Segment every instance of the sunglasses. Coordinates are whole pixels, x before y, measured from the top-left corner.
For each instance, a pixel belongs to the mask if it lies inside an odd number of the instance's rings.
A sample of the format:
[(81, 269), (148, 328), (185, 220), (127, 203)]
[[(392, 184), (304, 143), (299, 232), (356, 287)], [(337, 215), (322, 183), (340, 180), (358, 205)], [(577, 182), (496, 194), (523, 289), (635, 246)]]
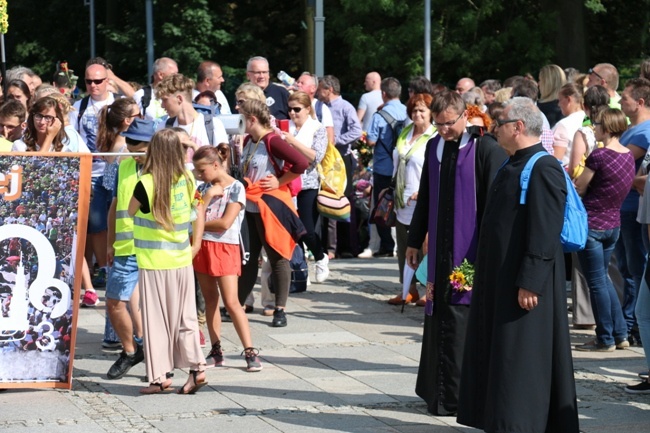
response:
[(593, 74), (597, 76), (599, 79), (604, 80), (606, 80), (592, 68), (591, 67), (588, 71), (589, 74)]
[(103, 83), (107, 78), (102, 78), (104, 79), (85, 79), (85, 83), (88, 85), (92, 84), (99, 85)]
[(304, 107), (288, 107), (288, 111), (291, 112), (298, 113), (304, 109)]

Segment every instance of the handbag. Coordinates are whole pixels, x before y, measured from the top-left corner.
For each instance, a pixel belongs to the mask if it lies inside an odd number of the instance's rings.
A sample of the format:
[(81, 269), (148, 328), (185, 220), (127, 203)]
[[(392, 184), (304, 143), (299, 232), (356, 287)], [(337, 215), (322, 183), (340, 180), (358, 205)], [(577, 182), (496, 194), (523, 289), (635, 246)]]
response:
[(396, 218), (394, 198), (394, 187), (389, 187), (382, 190), (379, 194), (377, 202), (371, 213), (370, 222), (375, 224), (380, 227), (394, 227), (396, 223)]
[(347, 197), (324, 188), (319, 191), (317, 198), (317, 210), (323, 217), (339, 221), (349, 222), (350, 220), (351, 205)]

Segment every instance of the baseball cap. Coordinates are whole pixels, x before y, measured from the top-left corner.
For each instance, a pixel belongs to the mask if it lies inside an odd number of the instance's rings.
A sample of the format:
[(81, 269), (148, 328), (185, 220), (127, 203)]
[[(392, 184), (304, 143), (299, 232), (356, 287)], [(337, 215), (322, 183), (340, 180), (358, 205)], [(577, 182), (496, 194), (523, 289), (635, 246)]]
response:
[(149, 142), (153, 136), (156, 131), (156, 129), (154, 121), (146, 119), (134, 118), (133, 121), (127, 130), (121, 133), (120, 135), (135, 141), (142, 142)]

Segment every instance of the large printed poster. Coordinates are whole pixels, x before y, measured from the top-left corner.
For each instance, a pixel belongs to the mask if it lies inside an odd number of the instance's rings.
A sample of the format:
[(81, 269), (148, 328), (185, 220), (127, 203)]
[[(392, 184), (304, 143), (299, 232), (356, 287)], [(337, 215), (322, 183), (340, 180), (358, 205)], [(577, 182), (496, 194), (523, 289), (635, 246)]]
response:
[(77, 316), (81, 278), (73, 278), (80, 275), (83, 257), (77, 244), (84, 246), (90, 188), (90, 155), (64, 154), (60, 155), (13, 154), (0, 156), (0, 388), (31, 387), (71, 388)]

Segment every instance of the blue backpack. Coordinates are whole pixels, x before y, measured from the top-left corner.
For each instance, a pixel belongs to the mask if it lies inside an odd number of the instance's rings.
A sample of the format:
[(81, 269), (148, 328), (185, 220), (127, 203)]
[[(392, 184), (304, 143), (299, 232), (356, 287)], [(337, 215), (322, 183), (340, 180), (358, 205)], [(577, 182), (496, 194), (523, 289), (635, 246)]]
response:
[[(566, 171), (562, 168), (566, 180), (567, 188), (567, 194), (564, 215), (564, 222), (561, 233), (561, 243), (565, 253), (575, 252), (584, 249), (587, 240), (588, 230), (588, 223), (586, 210)], [(552, 156), (545, 151), (540, 151), (531, 157), (531, 158), (526, 164), (521, 174), (520, 179), (521, 192), (520, 199), (520, 204), (525, 204), (528, 187), (532, 170), (534, 165), (538, 159), (546, 155)]]

